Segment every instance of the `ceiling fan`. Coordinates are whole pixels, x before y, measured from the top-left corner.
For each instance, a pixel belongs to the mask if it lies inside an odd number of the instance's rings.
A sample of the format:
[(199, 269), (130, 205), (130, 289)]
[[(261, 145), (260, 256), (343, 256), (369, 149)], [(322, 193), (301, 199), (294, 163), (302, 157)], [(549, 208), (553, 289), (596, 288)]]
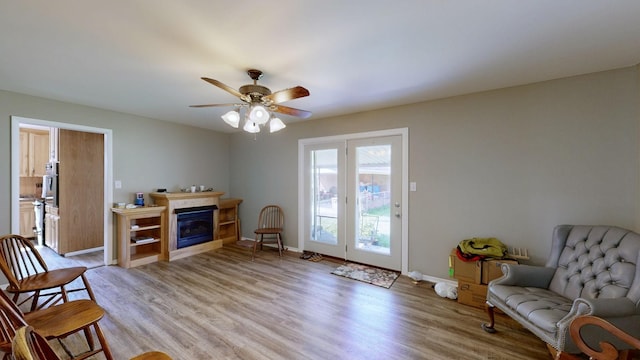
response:
[(240, 121), (240, 108), (246, 108), (245, 113), (246, 121), (243, 129), (248, 132), (255, 133), (261, 131), (259, 126), (265, 124), (271, 119), (270, 128), (272, 132), (280, 130), (286, 126), (281, 120), (272, 114), (277, 113), (303, 118), (307, 118), (311, 116), (311, 112), (280, 105), (281, 103), (299, 98), (308, 96), (310, 93), (306, 88), (299, 86), (278, 91), (272, 93), (270, 89), (264, 86), (257, 84), (257, 82), (263, 75), (262, 71), (254, 69), (249, 69), (247, 73), (254, 83), (241, 86), (238, 91), (216, 80), (202, 76), (203, 80), (226, 91), (242, 100), (242, 103), (207, 104), (199, 105), (189, 105), (195, 108), (229, 106), (233, 106), (237, 109), (228, 112), (222, 116), (223, 120), (233, 127), (238, 128)]

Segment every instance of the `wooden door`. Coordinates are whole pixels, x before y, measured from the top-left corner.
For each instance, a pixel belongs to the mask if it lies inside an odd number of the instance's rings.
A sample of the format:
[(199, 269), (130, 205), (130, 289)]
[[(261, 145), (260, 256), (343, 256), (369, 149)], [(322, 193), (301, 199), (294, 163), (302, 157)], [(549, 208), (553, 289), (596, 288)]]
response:
[(101, 134), (59, 129), (59, 212), (58, 253), (63, 254), (70, 252), (102, 247), (104, 242), (104, 135)]

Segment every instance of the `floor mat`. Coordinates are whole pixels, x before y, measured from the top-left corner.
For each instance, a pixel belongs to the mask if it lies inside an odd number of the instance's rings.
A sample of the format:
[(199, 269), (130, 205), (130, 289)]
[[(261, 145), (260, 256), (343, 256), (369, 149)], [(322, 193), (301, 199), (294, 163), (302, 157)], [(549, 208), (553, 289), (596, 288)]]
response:
[(332, 272), (332, 274), (360, 281), (389, 289), (398, 277), (399, 273), (397, 272), (354, 263), (347, 263), (340, 266)]

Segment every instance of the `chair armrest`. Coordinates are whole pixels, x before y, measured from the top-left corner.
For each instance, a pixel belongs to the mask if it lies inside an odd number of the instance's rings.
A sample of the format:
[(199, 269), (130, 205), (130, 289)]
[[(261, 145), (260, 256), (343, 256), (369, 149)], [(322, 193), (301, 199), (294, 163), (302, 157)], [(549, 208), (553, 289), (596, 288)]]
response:
[(628, 298), (624, 297), (620, 298), (599, 298), (595, 299), (577, 298), (574, 300), (572, 308), (569, 313), (569, 317), (573, 314), (584, 315), (591, 315), (603, 318), (623, 317), (627, 316), (638, 315), (638, 311), (635, 304)]
[(502, 263), (501, 268), (503, 273), (503, 277), (491, 281), (489, 284), (527, 287), (548, 288), (552, 278), (556, 270), (555, 268), (517, 264), (512, 264)]
[(576, 317), (572, 322), (570, 326), (570, 333), (571, 337), (574, 342), (582, 352), (590, 356), (590, 358), (605, 359), (617, 359), (620, 354), (613, 342), (603, 339), (603, 333), (597, 334), (597, 339), (595, 342), (600, 346), (591, 346), (594, 342), (588, 340), (594, 340), (583, 336), (581, 329), (590, 326), (595, 326), (603, 330), (604, 334), (610, 334), (614, 340), (622, 341), (633, 348), (640, 349), (640, 340), (619, 327), (601, 318), (587, 315)]
[(562, 333), (567, 335), (572, 321), (579, 316), (586, 315), (591, 315), (611, 320), (616, 319), (623, 320), (622, 323), (616, 325), (624, 325), (624, 320), (628, 319), (631, 321), (636, 321), (634, 316), (639, 314), (635, 304), (629, 298), (623, 297), (621, 298), (599, 298), (595, 299), (577, 298), (574, 300), (571, 308), (568, 314), (557, 323), (558, 330)]

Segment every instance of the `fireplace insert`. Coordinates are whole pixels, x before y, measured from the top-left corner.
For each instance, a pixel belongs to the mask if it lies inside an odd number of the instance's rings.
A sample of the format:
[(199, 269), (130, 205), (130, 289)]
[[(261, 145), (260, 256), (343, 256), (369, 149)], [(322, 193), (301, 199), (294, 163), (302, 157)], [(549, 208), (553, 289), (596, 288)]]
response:
[(214, 231), (215, 227), (214, 220), (214, 212), (218, 207), (214, 205), (208, 206), (175, 209), (177, 216), (177, 247), (178, 249), (214, 240)]

